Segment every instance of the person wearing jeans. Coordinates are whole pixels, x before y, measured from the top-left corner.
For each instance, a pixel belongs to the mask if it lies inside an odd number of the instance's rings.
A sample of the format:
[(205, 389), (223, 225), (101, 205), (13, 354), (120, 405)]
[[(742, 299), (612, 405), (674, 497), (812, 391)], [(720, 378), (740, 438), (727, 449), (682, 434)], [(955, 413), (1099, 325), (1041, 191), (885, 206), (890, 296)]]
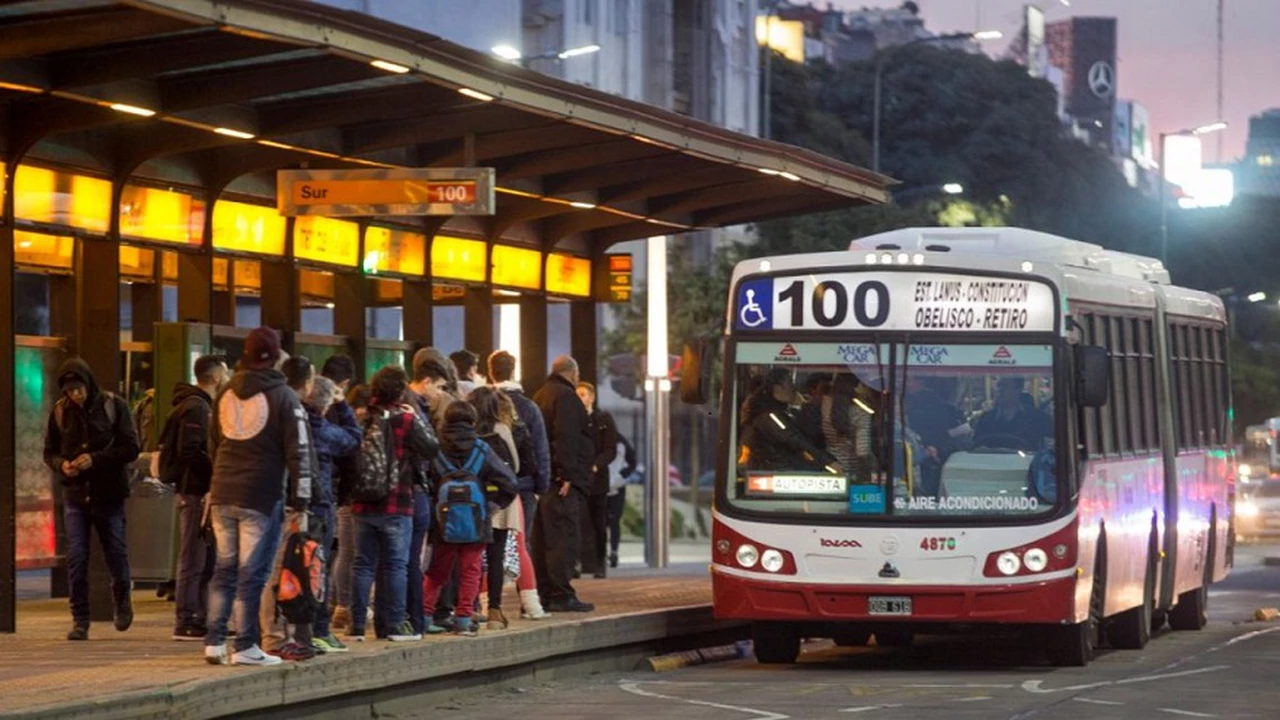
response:
[(365, 440), (374, 429), (373, 423), (382, 423), (383, 439), (390, 444), (388, 456), (393, 459), (391, 487), (385, 498), (353, 497), (353, 514), (356, 530), (356, 555), (354, 563), (350, 638), (363, 642), (370, 589), (376, 574), (381, 573), (385, 583), (379, 587), (379, 605), (386, 601), (387, 639), (398, 642), (421, 639), (421, 635), (406, 618), (407, 581), (415, 511), (414, 488), (421, 466), (435, 458), (439, 445), (428, 426), (412, 407), (400, 404), (408, 383), (406, 372), (396, 365), (380, 369), (371, 380), (372, 401), (365, 423)]
[(422, 557), (425, 541), (432, 523), (432, 507), (430, 495), (424, 488), (414, 487), (414, 510), (406, 576), (406, 598), (409, 621), (418, 635), (426, 630), (423, 600), (423, 576)]
[[(235, 654), (250, 653), (257, 648), (261, 631), (258, 615), (260, 595), (271, 572), (280, 537), (283, 508), (278, 504), (269, 514), (263, 514), (251, 509), (228, 505), (216, 505), (210, 509), (215, 537), (217, 558), (213, 577), (210, 583), (208, 638), (225, 642), (228, 620), (233, 613), (237, 633), (234, 645)], [(251, 664), (275, 664), (270, 661)]]
[(99, 390), (88, 364), (75, 357), (64, 362), (57, 373), (60, 395), (48, 417), (42, 459), (63, 485), (67, 544), (67, 565), (73, 626), (66, 639), (78, 641), (88, 640), (90, 617), (88, 566), (91, 527), (96, 531), (105, 554), (112, 581), (115, 627), (119, 632), (128, 629), (132, 622), (131, 586), (125, 528), (124, 502), (129, 494), (127, 467), (139, 455), (139, 443), (126, 402), (111, 393)]

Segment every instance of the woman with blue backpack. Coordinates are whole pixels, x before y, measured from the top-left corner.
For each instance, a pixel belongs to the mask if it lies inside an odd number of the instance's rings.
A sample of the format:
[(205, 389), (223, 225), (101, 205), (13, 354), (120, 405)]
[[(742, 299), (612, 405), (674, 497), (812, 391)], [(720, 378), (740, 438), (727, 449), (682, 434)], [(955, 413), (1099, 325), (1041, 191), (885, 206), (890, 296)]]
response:
[[(483, 554), (492, 537), (492, 514), (509, 506), (517, 495), (516, 477), (487, 442), (477, 437), (476, 426), (478, 418), (475, 408), (469, 403), (459, 402), (448, 405), (440, 438), (440, 454), (431, 464), (430, 477), (432, 492), (436, 499), (436, 522), (431, 531), (433, 543), (432, 557), (424, 582), (424, 617), (432, 617), (442, 587), (447, 583), (456, 564), (460, 569), (454, 633), (474, 637), (477, 629), (472, 614), (480, 587)], [(443, 633), (447, 628), (433, 623), (426, 629), (429, 634)]]

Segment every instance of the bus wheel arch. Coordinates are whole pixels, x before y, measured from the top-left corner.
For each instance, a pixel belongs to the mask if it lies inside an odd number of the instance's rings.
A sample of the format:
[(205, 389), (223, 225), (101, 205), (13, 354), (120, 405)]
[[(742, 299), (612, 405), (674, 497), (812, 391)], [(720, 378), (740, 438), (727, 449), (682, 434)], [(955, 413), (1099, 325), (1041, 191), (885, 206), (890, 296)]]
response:
[(1045, 627), (1045, 648), (1051, 664), (1060, 667), (1080, 667), (1088, 665), (1103, 638), (1104, 610), (1106, 591), (1106, 551), (1105, 528), (1101, 528), (1095, 551), (1088, 615), (1083, 622)]
[(1108, 623), (1107, 636), (1112, 646), (1119, 649), (1143, 649), (1151, 637), (1153, 625), (1156, 600), (1156, 589), (1158, 546), (1154, 522), (1148, 544), (1147, 558), (1144, 571), (1143, 600), (1139, 606), (1125, 610)]
[(1202, 583), (1197, 587), (1180, 594), (1177, 602), (1169, 616), (1170, 626), (1175, 630), (1200, 630), (1207, 624), (1208, 614), (1207, 608), (1208, 600), (1208, 589), (1213, 580), (1216, 561), (1216, 506), (1211, 512), (1211, 519), (1203, 569)]

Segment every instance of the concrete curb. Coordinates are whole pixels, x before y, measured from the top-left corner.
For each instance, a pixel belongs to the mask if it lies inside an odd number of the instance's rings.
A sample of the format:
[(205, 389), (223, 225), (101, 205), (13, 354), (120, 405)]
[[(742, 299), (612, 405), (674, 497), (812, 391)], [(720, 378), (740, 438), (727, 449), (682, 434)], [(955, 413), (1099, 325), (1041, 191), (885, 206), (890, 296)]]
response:
[(445, 638), (438, 641), (389, 645), (376, 654), (339, 655), (269, 668), (210, 667), (209, 679), (92, 700), (2, 714), (0, 718), (65, 719), (73, 718), (206, 720), (435, 680), (458, 674), (503, 670), (551, 658), (704, 634), (733, 628), (737, 623), (715, 621), (708, 604), (583, 619), (579, 622), (550, 624), (518, 630), (488, 633), (476, 638)]

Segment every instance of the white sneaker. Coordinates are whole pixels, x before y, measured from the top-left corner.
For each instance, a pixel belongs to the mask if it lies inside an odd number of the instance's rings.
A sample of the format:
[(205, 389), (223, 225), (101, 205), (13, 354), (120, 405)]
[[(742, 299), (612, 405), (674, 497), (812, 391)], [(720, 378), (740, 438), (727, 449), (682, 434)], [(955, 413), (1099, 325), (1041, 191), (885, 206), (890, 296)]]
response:
[(284, 661), (281, 658), (264, 653), (259, 646), (254, 645), (247, 649), (234, 653), (231, 659), (232, 663), (236, 665), (261, 666), (267, 666), (280, 664)]
[(550, 617), (550, 613), (545, 611), (541, 603), (536, 590), (521, 590), (519, 593), (521, 599), (522, 611), (521, 615), (522, 619), (537, 620), (544, 619)]
[(204, 656), (207, 663), (214, 665), (223, 665), (228, 664), (228, 657), (225, 645), (206, 645), (204, 648)]

